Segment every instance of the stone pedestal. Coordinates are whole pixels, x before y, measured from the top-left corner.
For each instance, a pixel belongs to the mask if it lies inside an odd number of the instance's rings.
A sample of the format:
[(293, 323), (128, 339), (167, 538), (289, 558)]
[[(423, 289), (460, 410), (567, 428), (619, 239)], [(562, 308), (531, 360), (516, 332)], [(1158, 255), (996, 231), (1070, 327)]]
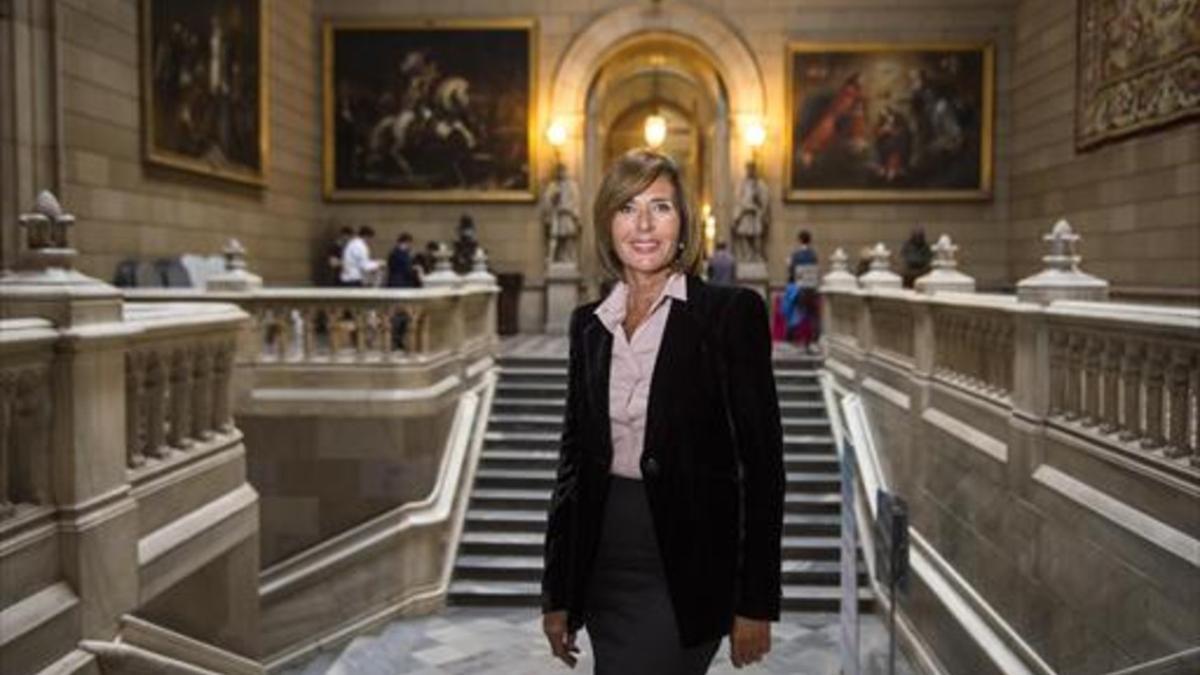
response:
[(957, 262), (955, 256), (958, 247), (954, 245), (949, 236), (943, 234), (933, 248), (935, 257), (931, 271), (915, 280), (914, 286), (917, 291), (930, 294), (940, 292), (974, 293), (976, 284), (973, 278), (957, 270)]
[(1105, 301), (1108, 297), (1109, 282), (1084, 272), (1079, 267), (1082, 258), (1076, 254), (1076, 245), (1081, 239), (1066, 220), (1059, 220), (1043, 240), (1050, 244), (1050, 253), (1042, 258), (1047, 267), (1042, 271), (1017, 283), (1017, 296), (1020, 301), (1047, 304), (1055, 300)]
[(546, 294), (545, 333), (550, 334), (564, 334), (568, 332), (571, 313), (580, 301), (580, 288), (581, 276), (575, 263), (549, 263), (546, 273)]
[(770, 279), (765, 261), (739, 261), (737, 265), (737, 281), (740, 286), (753, 289), (761, 295), (764, 299), (769, 301)]
[(871, 290), (878, 289), (902, 289), (902, 278), (890, 270), (890, 257), (891, 253), (880, 241), (871, 251), (872, 261), (868, 272), (859, 278), (859, 283), (862, 288)]
[(838, 247), (831, 257), (831, 271), (822, 278), (820, 287), (824, 290), (854, 290), (858, 288), (858, 279), (848, 270), (848, 257), (843, 249)]

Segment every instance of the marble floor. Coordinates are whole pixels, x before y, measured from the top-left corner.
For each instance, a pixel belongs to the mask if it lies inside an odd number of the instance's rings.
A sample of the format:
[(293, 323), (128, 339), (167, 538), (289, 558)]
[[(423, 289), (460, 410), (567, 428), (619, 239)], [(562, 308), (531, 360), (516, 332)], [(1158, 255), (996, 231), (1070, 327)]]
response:
[[(551, 657), (540, 627), (540, 614), (529, 608), (450, 607), (437, 615), (397, 620), (371, 636), (363, 636), (335, 651), (321, 653), (308, 663), (282, 671), (288, 675), (469, 675), (541, 675), (591, 672), (593, 667), (586, 632), (580, 634), (581, 659), (573, 671)], [(773, 625), (773, 650), (762, 663), (738, 670), (729, 662), (727, 641), (723, 642), (709, 674), (714, 675), (766, 673), (782, 675), (838, 675), (841, 671), (838, 652), (839, 617), (831, 615), (785, 614), (782, 621)], [(886, 675), (888, 642), (885, 625), (878, 616), (868, 615), (860, 618), (861, 662), (864, 675)], [(897, 651), (897, 675), (913, 675), (913, 670), (902, 652)]]

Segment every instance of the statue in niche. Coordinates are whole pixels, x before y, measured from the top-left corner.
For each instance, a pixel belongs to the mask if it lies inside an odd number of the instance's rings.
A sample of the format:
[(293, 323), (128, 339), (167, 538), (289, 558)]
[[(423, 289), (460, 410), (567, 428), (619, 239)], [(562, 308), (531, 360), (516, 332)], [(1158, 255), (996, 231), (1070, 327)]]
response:
[(581, 226), (579, 207), (580, 198), (578, 185), (574, 180), (568, 177), (565, 165), (559, 162), (555, 167), (553, 177), (542, 194), (540, 209), (540, 219), (546, 229), (548, 248), (548, 263), (576, 263), (576, 242)]
[(737, 202), (735, 207), (732, 225), (735, 253), (740, 261), (765, 261), (763, 246), (770, 223), (770, 198), (767, 183), (759, 177), (755, 161), (751, 161), (746, 164), (746, 174), (737, 191)]

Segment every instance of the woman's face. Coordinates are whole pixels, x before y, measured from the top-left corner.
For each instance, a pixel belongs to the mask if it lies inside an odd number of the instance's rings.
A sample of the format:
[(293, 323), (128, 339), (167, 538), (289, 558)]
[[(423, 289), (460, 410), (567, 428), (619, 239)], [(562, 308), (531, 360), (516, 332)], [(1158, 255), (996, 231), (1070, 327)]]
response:
[(661, 175), (643, 191), (629, 200), (619, 209), (612, 222), (612, 237), (615, 251), (626, 271), (647, 274), (659, 272), (668, 267), (674, 260), (680, 233), (680, 214), (674, 203), (675, 191), (670, 179)]

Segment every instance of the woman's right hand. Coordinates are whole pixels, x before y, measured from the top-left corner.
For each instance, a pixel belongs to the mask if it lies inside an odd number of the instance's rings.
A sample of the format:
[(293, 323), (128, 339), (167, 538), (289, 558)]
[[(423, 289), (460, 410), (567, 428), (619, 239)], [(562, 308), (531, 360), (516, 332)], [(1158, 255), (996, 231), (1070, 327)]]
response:
[(576, 634), (568, 631), (567, 610), (558, 610), (543, 614), (543, 630), (550, 644), (551, 649), (555, 657), (561, 660), (572, 669), (577, 663), (576, 655), (579, 651), (579, 647), (575, 644)]

